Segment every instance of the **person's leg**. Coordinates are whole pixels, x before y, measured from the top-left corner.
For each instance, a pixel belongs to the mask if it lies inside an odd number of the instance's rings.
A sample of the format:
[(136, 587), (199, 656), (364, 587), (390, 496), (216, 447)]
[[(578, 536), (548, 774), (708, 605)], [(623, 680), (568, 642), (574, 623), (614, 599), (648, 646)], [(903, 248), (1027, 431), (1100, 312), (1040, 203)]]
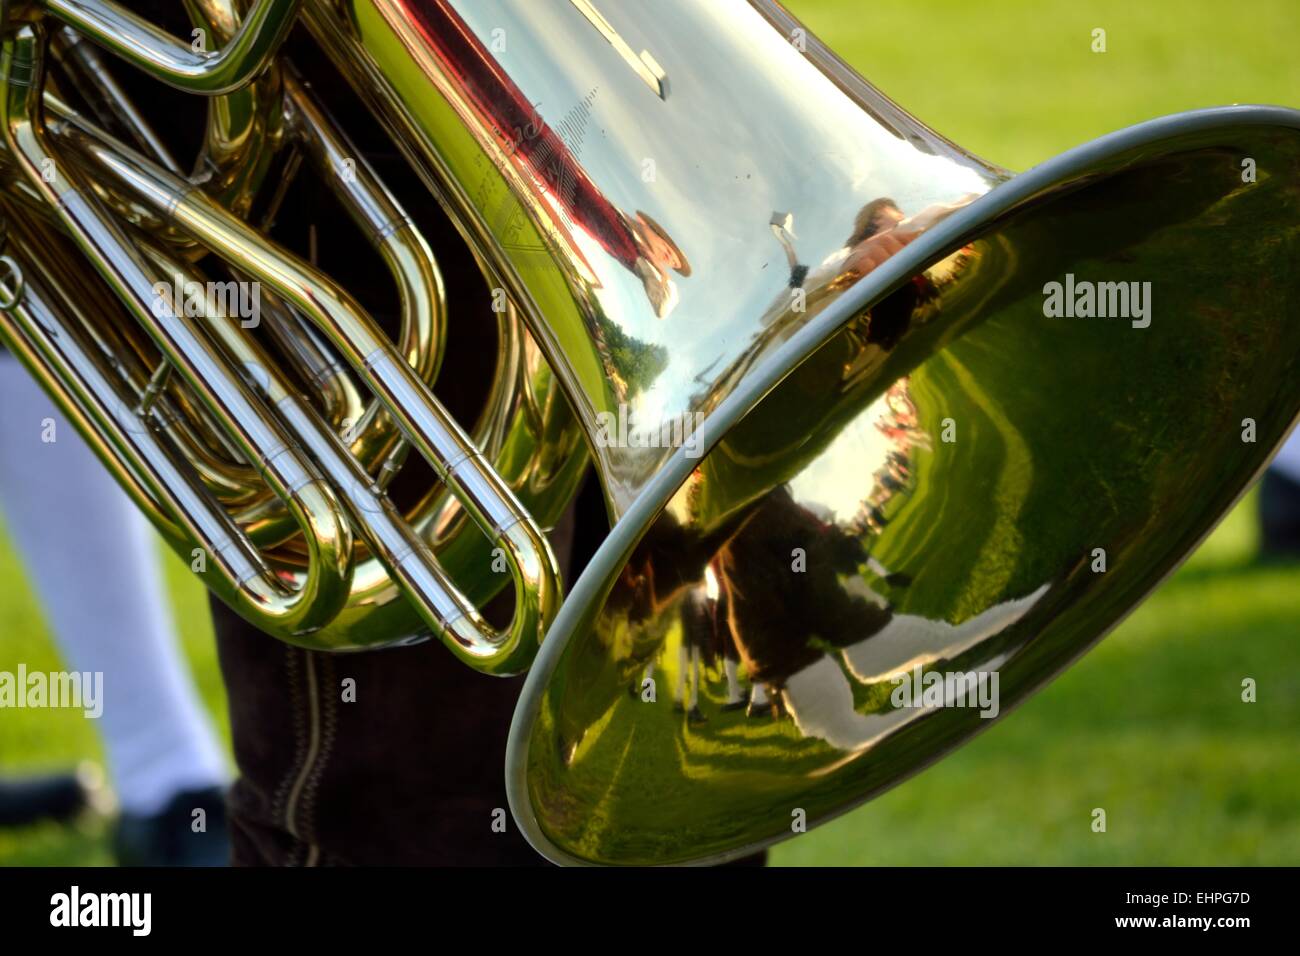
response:
[(727, 698), (724, 709), (732, 709), (745, 704), (745, 698), (738, 677), (739, 663), (737, 659), (728, 656), (723, 658), (723, 666), (727, 687)]
[(699, 693), (703, 670), (701, 649), (697, 646), (693, 646), (690, 650), (690, 656), (689, 661), (690, 667), (688, 699), (685, 704), (689, 719), (694, 722), (700, 722), (705, 718), (699, 707)]
[[(420, 865), (538, 865), (546, 862), (530, 848), (508, 810), (504, 778), (506, 738), (522, 679), (480, 675), (453, 657), (439, 641), (353, 654), (333, 654), (296, 648), (265, 635), (213, 598), (213, 617), (223, 674), (227, 685), (234, 746), (239, 772), (230, 797), (233, 861), (235, 866)], [(344, 680), (351, 680), (356, 695), (341, 693)]]
[(228, 777), (223, 756), (181, 661), (162, 586), (152, 530), (51, 401), (12, 356), (0, 354), (0, 504), (8, 533), (19, 553), (67, 664), (77, 671), (103, 673), (104, 708), (100, 727), (117, 796), (125, 813), (146, 816), (161, 813), (178, 793), (222, 786)]
[(690, 651), (684, 640), (678, 647), (677, 672), (674, 679), (673, 697), (674, 707), (685, 709), (687, 695), (686, 688), (687, 674), (689, 667)]

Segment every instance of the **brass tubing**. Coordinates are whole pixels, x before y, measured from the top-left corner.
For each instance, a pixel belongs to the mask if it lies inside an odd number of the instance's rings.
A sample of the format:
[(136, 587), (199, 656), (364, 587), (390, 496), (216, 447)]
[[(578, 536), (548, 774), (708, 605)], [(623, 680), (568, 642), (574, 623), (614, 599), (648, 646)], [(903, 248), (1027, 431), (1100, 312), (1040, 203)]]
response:
[[(273, 61), (258, 79), (236, 91), (209, 99), (204, 143), (190, 179), (241, 218), (247, 216), (286, 139), (280, 65)], [(238, 33), (241, 19), (233, 4), (225, 0), (184, 0), (184, 5), (195, 27), (210, 31), (218, 43), (226, 44)], [(285, 186), (291, 177), (292, 169), (283, 170)], [(277, 207), (273, 201), (268, 214)]]
[[(445, 349), (446, 329), (445, 296), (441, 275), (428, 243), (360, 153), (292, 71), (286, 69), (284, 79), (287, 106), (294, 133), (324, 180), (330, 183), (350, 216), (383, 258), (398, 286), (400, 309), (399, 351), (420, 377), (428, 383), (435, 381)], [(357, 426), (357, 439), (353, 452), (365, 463), (377, 462), (390, 452), (396, 431), (377, 400), (372, 400)]]
[[(503, 549), (515, 586), (515, 615), (507, 631), (493, 630), (467, 604), (438, 620), (438, 634), (453, 652), (476, 668), (494, 673), (514, 673), (528, 665), (559, 603), (559, 572), (547, 541), (504, 484), (406, 361), (349, 295), (316, 269), (266, 239), (184, 181), (129, 150), (113, 151), (79, 130), (68, 129), (66, 139), (97, 171), (169, 219), (212, 251), (271, 288), (313, 322), (379, 398), (409, 440), (448, 485), (492, 543)], [(427, 601), (442, 613), (446, 595), (430, 590)]]
[(305, 381), (319, 397), (323, 415), (338, 431), (350, 430), (359, 422), (365, 407), (363, 399), (344, 366), (325, 350), (317, 340), (315, 331), (273, 293), (263, 290), (261, 298), (261, 315), (262, 323), (287, 360), (293, 363)]
[[(109, 184), (99, 182), (92, 178), (85, 185), (91, 188), (97, 199), (115, 213), (119, 219), (165, 240), (177, 251), (192, 257), (200, 257), (203, 253), (202, 248), (190, 238), (180, 233), (142, 204), (111, 188)], [(43, 96), (43, 108), (47, 113), (89, 126), (90, 122), (68, 104), (47, 82)], [(30, 192), (30, 184), (24, 179), (10, 178), (6, 185), (13, 193), (21, 198), (23, 193)], [(114, 142), (120, 141), (105, 134)]]
[[(247, 467), (222, 433), (204, 418), (200, 410), (174, 386), (171, 394), (180, 404), (168, 422), (168, 427), (178, 429), (177, 439), (190, 456), (204, 481), (226, 505), (236, 505), (250, 500), (275, 500), (253, 468)], [(180, 234), (152, 211), (93, 175), (86, 181), (99, 199), (155, 242), (162, 235), (173, 254), (206, 255), (206, 251), (187, 236)], [(10, 192), (43, 218), (56, 225), (61, 224), (56, 211), (45, 202), (26, 179), (16, 180), (11, 178), (6, 185), (21, 187)], [(56, 95), (46, 90), (43, 96), (44, 109), (55, 116), (88, 129), (97, 129)], [(122, 373), (135, 385), (150, 372), (137, 362), (135, 366), (124, 366)], [(97, 338), (102, 336), (96, 323), (82, 323)], [(262, 545), (268, 542), (255, 531), (255, 539)], [(109, 142), (119, 143), (101, 131), (99, 135)], [(176, 236), (182, 241), (180, 247), (170, 241)], [(200, 426), (205, 434), (203, 441), (197, 432)], [(274, 304), (267, 304), (266, 311), (271, 314)], [(133, 343), (132, 351), (140, 352)]]
[[(132, 395), (140, 396), (162, 359), (156, 352), (146, 355), (144, 343), (125, 334), (135, 330), (129, 325), (93, 321), (86, 313), (84, 292), (77, 292), (84, 284), (84, 264), (78, 260), (72, 262), (56, 238), (42, 233), (39, 259), (44, 280), (59, 296), (65, 321), (73, 324), (95, 348), (112, 378), (118, 381)], [(218, 456), (209, 444), (209, 436), (199, 436), (197, 428), (216, 434), (209, 418), (186, 396), (184, 405), (178, 405), (175, 394), (180, 386), (172, 376), (168, 388), (154, 399), (150, 420), (154, 427), (167, 433), (185, 459), (189, 461), (205, 485), (227, 506), (240, 503), (249, 497), (249, 488), (264, 493), (266, 488), (253, 469)], [(31, 229), (33, 220), (15, 220), (12, 227), (16, 235), (26, 228)], [(52, 215), (49, 221), (55, 228), (60, 224)]]
[[(466, 620), (481, 631), (489, 626), (440, 568), (431, 549), (318, 413), (289, 388), (270, 357), (222, 313), (219, 303), (210, 302), (208, 314), (214, 321), (207, 327), (237, 367), (243, 368), (250, 383), (300, 440), (348, 505), (359, 535), (365, 538), (368, 548), (436, 632), (449, 621)], [(160, 253), (152, 254), (163, 271), (181, 271), (184, 266)]]
[(190, 548), (196, 543), (210, 559), (200, 573), (206, 584), (244, 613), (263, 619), (272, 608), (289, 608), (305, 599), (287, 590), (210, 494), (163, 444), (163, 439), (138, 418), (73, 330), (63, 320), (60, 309), (42, 287), (37, 270), (30, 265), (40, 257), (16, 241), (12, 246), (25, 264), (26, 286), (22, 300), (7, 313), (0, 313), (0, 329), (6, 344), (41, 381), (135, 503), (141, 508), (172, 546), (191, 559)]
[[(370, 242), (381, 248), (398, 285), (402, 310), (400, 347), (417, 362), (431, 380), (436, 374), (445, 335), (445, 301), (440, 274), (427, 244), (367, 164), (359, 165), (344, 197)], [(345, 420), (356, 437), (352, 448), (383, 488), (391, 478), (403, 448), (390, 439), (381, 446), (372, 436), (389, 417), (382, 411), (378, 420), (363, 418), (358, 392), (335, 359), (316, 344), (319, 332), (272, 292), (263, 288), (262, 311), (269, 330), (309, 382), (320, 388), (328, 416), (338, 426)], [(532, 396), (522, 341), (525, 334), (513, 308), (500, 316), (498, 360), (487, 405), (473, 431), (473, 443), (491, 457), (497, 454), (513, 426), (514, 395)], [(295, 83), (296, 99), (310, 108), (295, 110), (295, 135), (318, 144), (309, 150), (320, 173), (336, 184), (347, 182), (338, 173), (342, 159), (353, 154), (348, 141), (322, 110), (310, 104), (310, 92)], [(459, 518), (465, 516), (460, 502), (442, 486), (421, 497), (408, 518), (436, 551), (461, 532)], [(247, 486), (243, 494), (256, 500), (235, 517), (260, 547), (271, 547), (285, 541), (285, 517), (277, 499), (260, 487)], [(71, 136), (74, 131), (109, 151), (124, 155), (131, 149), (100, 130), (48, 92), (43, 103), (54, 118), (49, 131), (56, 141), (83, 153), (85, 140)], [(139, 201), (89, 163), (86, 170), (103, 194), (111, 194), (118, 204), (139, 208)], [(330, 398), (341, 401), (343, 416), (331, 415)], [(170, 223), (159, 223), (169, 235), (177, 232)], [(525, 401), (522, 415), (535, 406)], [(151, 208), (143, 212), (155, 219)]]
[(244, 17), (238, 31), (216, 52), (197, 52), (144, 19), (107, 0), (40, 0), (41, 7), (101, 46), (170, 85), (192, 93), (215, 95), (230, 93), (252, 81), (272, 59), (296, 18), (302, 0), (258, 0)]
[[(331, 186), (368, 241), (381, 255), (398, 286), (400, 309), (398, 348), (426, 382), (435, 381), (445, 348), (446, 330), (445, 290), (429, 244), (360, 153), (299, 79), (286, 69), (282, 96), (277, 88), (275, 100), (282, 100), (291, 122), (293, 139), (302, 144), (318, 173)], [(340, 424), (346, 419), (354, 453), (370, 472), (388, 481), (393, 470), (379, 471), (381, 464), (401, 462), (400, 433), (376, 398), (359, 411), (351, 406), (357, 392), (335, 361), (304, 342), (298, 318), (267, 296), (268, 325), (282, 345), (296, 339), (299, 344), (286, 348), (286, 354), (322, 392), (341, 414), (328, 416)], [(229, 97), (213, 99), (201, 184), (214, 199), (238, 215), (246, 190), (228, 191), (223, 177), (233, 169), (266, 165), (245, 155), (252, 141), (260, 155), (268, 141), (264, 135), (218, 136), (233, 141), (229, 149), (214, 147), (214, 129), (230, 130), (220, 106), (236, 99), (247, 101), (241, 114), (256, 110), (253, 94), (269, 82), (264, 80)], [(91, 177), (98, 194), (146, 230), (175, 235), (176, 228), (96, 176)], [(91, 125), (61, 100), (47, 93), (45, 107), (55, 116), (70, 123), (108, 147), (124, 146)], [(232, 7), (220, 0), (186, 4), (220, 34), (237, 21)], [(517, 323), (501, 323), (502, 338), (520, 334)], [(274, 501), (263, 493), (263, 506), (274, 508)], [(130, 103), (124, 101), (119, 108), (134, 113)], [(52, 133), (63, 127), (55, 123)]]
[[(444, 353), (446, 334), (445, 290), (431, 248), (383, 183), (298, 79), (286, 76), (285, 105), (293, 114), (293, 134), (305, 147), (320, 175), (331, 185), (369, 243), (380, 253), (398, 286), (400, 308), (398, 348), (426, 382), (434, 382)], [(351, 406), (356, 392), (336, 362), (309, 343), (303, 343), (298, 318), (268, 295), (265, 311), (278, 340), (297, 338), (301, 345), (285, 350), (340, 413), (339, 424), (346, 418), (354, 453), (372, 473), (384, 462), (400, 457), (399, 432), (376, 398), (359, 410)], [(175, 227), (95, 175), (90, 177), (99, 194), (146, 230), (175, 233)], [(47, 93), (44, 106), (56, 117), (73, 125), (108, 148), (127, 147), (94, 127), (61, 100)], [(221, 189), (213, 198), (225, 207), (238, 198)], [(344, 175), (345, 159), (356, 163)], [(240, 169), (250, 164), (242, 161), (234, 165)], [(248, 97), (252, 88), (235, 95)], [(56, 133), (63, 128), (60, 122), (51, 131)], [(242, 153), (243, 146), (227, 155)]]
[[(158, 428), (166, 429), (206, 485), (226, 505), (240, 505), (252, 498), (266, 497), (269, 493), (254, 470), (245, 465), (201, 407), (183, 392), (183, 384), (172, 380), (166, 393), (157, 399), (153, 420)], [(47, 242), (42, 248), (41, 263), (46, 280), (61, 293), (65, 309), (111, 367), (113, 374), (138, 395), (161, 356), (146, 348), (135, 325), (92, 321), (86, 314), (79, 297), (67, 291), (81, 284), (84, 265), (80, 260), (73, 261), (55, 244)], [(23, 219), (62, 228), (57, 214), (26, 180), (9, 180), (6, 185), (19, 185), (23, 188), (11, 190), (10, 197), (22, 203), (22, 211), (33, 215), (10, 217), (16, 230)]]
[(98, 49), (75, 30), (66, 27), (57, 31), (53, 38), (55, 51), (80, 88), (94, 90), (99, 104), (145, 153), (169, 171), (179, 174), (181, 170), (164, 141), (160, 138), (112, 76)]
[[(257, 470), (239, 461), (230, 462), (218, 457), (200, 440), (189, 418), (174, 411), (164, 422), (192, 461), (202, 480), (228, 507), (239, 507), (233, 517), (258, 547), (273, 548), (299, 533), (298, 523), (261, 479)], [(320, 388), (325, 400), (333, 405), (341, 420), (350, 416), (354, 422), (359, 418), (361, 405), (357, 391), (336, 363), (327, 361), (320, 355), (320, 360), (307, 369), (312, 383)], [(46, 92), (43, 98), (44, 106), (61, 120), (95, 132), (107, 142), (124, 149), (124, 145), (98, 130), (56, 96)], [(268, 295), (261, 305), (262, 317), (268, 319), (268, 326), (300, 325), (299, 321), (283, 303)], [(112, 203), (114, 208), (135, 210), (140, 205), (96, 177), (91, 176), (98, 194)], [(176, 232), (161, 218), (146, 208), (142, 228), (152, 224), (167, 226), (163, 231)], [(150, 372), (137, 364), (128, 378), (137, 389)], [(161, 276), (162, 284), (171, 287), (178, 276), (184, 279), (188, 270), (177, 270)], [(51, 207), (42, 203), (38, 208), (57, 222)], [(205, 254), (203, 249), (186, 236), (183, 241)], [(213, 437), (221, 444), (222, 433), (213, 430)], [(153, 244), (153, 238), (145, 239), (145, 248)], [(159, 406), (165, 412), (171, 410), (165, 402)]]
[(127, 236), (78, 188), (75, 175), (55, 160), (38, 119), (43, 64), (40, 38), (35, 28), (23, 25), (5, 40), (0, 75), (4, 77), (3, 126), (10, 151), (29, 181), (57, 211), (69, 234), (134, 316), (150, 331), (159, 347), (237, 443), (243, 453), (298, 520), (309, 546), (308, 570), (301, 589), (293, 595), (275, 595), (263, 605), (239, 608), (265, 628), (295, 638), (327, 625), (347, 601), (351, 571), (351, 531), (332, 492), (309, 461), (304, 459), (273, 417), (260, 408), (256, 398), (196, 328), (196, 323), (172, 302), (169, 294), (155, 295), (150, 270)]
[[(231, 516), (253, 543), (263, 550), (274, 548), (298, 537), (302, 529), (294, 515), (263, 480), (258, 470), (244, 466), (242, 470), (247, 485), (259, 493), (240, 503), (240, 507)], [(184, 289), (208, 289), (205, 279), (193, 266), (164, 252), (144, 236), (136, 245), (155, 268), (152, 275), (165, 277), (164, 285), (172, 286), (178, 279)], [(243, 333), (237, 318), (222, 311), (212, 295), (205, 291), (203, 314), (204, 329), (210, 329), (213, 324), (225, 327), (221, 331), (242, 339)], [(248, 382), (257, 391), (257, 383)], [(287, 434), (296, 438), (290, 429)]]

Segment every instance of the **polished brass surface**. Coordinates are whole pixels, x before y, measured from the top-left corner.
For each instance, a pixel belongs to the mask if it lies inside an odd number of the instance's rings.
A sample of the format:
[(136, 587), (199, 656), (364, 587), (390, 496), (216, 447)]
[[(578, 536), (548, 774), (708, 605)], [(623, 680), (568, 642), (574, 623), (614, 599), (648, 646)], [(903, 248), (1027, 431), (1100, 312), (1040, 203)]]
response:
[(42, 71), (41, 38), (33, 28), (24, 26), (5, 39), (3, 69), (5, 84), (0, 118), (11, 157), (19, 164), (29, 184), (41, 194), (84, 255), (138, 320), (155, 336), (158, 345), (278, 497), (284, 501), (308, 542), (310, 561), (301, 587), (291, 592), (266, 569), (251, 563), (238, 538), (227, 540), (204, 533), (195, 536), (223, 576), (240, 588), (242, 597), (266, 619), (293, 635), (313, 633), (334, 617), (347, 597), (351, 567), (351, 529), (333, 492), (278, 425), (259, 412), (257, 400), (243, 380), (223, 367), (222, 359), (183, 308), (168, 307), (159, 323), (150, 302), (155, 279), (144, 258), (117, 224), (90, 200), (67, 166), (54, 161), (39, 116)]
[(301, 0), (255, 0), (236, 31), (219, 50), (208, 50), (198, 37), (186, 44), (109, 0), (40, 0), (40, 6), (85, 36), (165, 82), (191, 92), (213, 95), (232, 92), (250, 82), (271, 60), (295, 21)]
[[(821, 822), (919, 769), (1014, 706), (1098, 639), (1175, 567), (1230, 506), (1291, 427), (1300, 404), (1300, 327), (1287, 317), (1286, 273), (1300, 234), (1300, 133), (1261, 127), (1175, 139), (1117, 157), (1111, 170), (1090, 170), (1036, 196), (1030, 207), (987, 226), (842, 327), (724, 436), (675, 493), (572, 633), (526, 724), (526, 804), (554, 858), (619, 863), (673, 862), (726, 855), (789, 835), (794, 821)], [(1151, 281), (1155, 315), (1148, 329), (1121, 319), (1045, 319), (1042, 287), (1069, 274), (1083, 281)], [(896, 691), (956, 673), (991, 682), (990, 707), (953, 707), (952, 689), (919, 707), (900, 706)], [(1234, 156), (1251, 155), (1280, 172), (1271, 182), (1243, 189)], [(1242, 441), (1246, 419), (1259, 423), (1258, 445)], [(647, 678), (657, 682), (657, 701), (643, 700)]]
[[(564, 609), (520, 702), (507, 769), (515, 815), (536, 846), (558, 862), (671, 862), (724, 858), (789, 834), (796, 811), (816, 823), (909, 774), (986, 724), (972, 710), (892, 707), (893, 678), (916, 667), (999, 673), (1004, 710), (1084, 651), (1186, 554), (1251, 479), (1295, 419), (1297, 342), (1277, 291), (1206, 277), (1221, 259), (1211, 226), (1241, 229), (1241, 267), (1276, 273), (1294, 242), (1295, 113), (1206, 116), (1204, 132), (1170, 132), (1126, 153), (1116, 148), (1024, 196), (1013, 213), (981, 202), (1012, 176), (952, 146), (869, 87), (833, 56), (771, 3), (610, 5), (603, 18), (631, 49), (649, 49), (669, 83), (659, 96), (615, 48), (573, 46), (590, 26), (579, 4), (363, 0), (306, 14), (315, 32), (371, 100), (474, 239), (487, 245), (583, 418), (618, 527)], [(1156, 330), (1109, 321), (1048, 322), (1041, 287), (1069, 273), (1095, 281), (1154, 281), (1162, 323)], [(967, 224), (850, 311), (839, 300), (951, 218)], [(686, 416), (697, 416), (707, 458), (646, 440)], [(1241, 187), (1239, 157), (1266, 155), (1276, 177), (1250, 194)], [(1270, 434), (1243, 445), (1233, 415), (1264, 408)], [(1109, 577), (1091, 572), (1094, 548), (1110, 554)], [(640, 425), (608, 442), (610, 417)], [(951, 418), (961, 437), (949, 447), (941, 426)], [(1206, 363), (1229, 344), (1237, 363)], [(684, 638), (690, 617), (708, 637)], [(1226, 339), (1221, 316), (1240, 316)]]
[[(490, 673), (514, 673), (527, 666), (558, 604), (559, 582), (553, 556), (529, 512), (556, 521), (581, 476), (583, 450), (557, 387), (510, 308), (500, 312), (501, 352), (487, 406), (470, 440), (427, 392), (442, 360), (446, 312), (439, 273), (424, 238), (287, 65), (250, 87), (277, 104), (276, 136), (254, 138), (257, 148), (215, 149), (212, 129), (230, 131), (230, 123), (210, 121), (202, 175), (188, 182), (108, 76), (94, 86), (109, 115), (163, 165), (135, 152), (46, 92), (50, 131), (41, 115), (43, 35), (24, 26), (10, 38), (6, 107), (7, 161), (23, 174), (6, 182), (12, 196), (69, 233), (152, 339), (124, 350), (121, 336), (79, 313), (75, 324), (116, 358), (98, 371), (96, 404), (129, 409), (179, 448), (124, 446), (102, 416), (81, 408), (71, 417), (93, 429), (92, 446), (118, 449), (134, 472), (148, 472), (165, 452), (169, 469), (149, 488), (150, 514), (178, 550), (215, 555), (210, 583), (234, 607), (269, 633), (307, 646), (340, 649), (380, 646), (436, 633), (469, 664)], [(263, 176), (239, 171), (266, 168), (265, 152), (296, 143), (380, 252), (397, 282), (401, 324), (397, 343), (389, 343), (344, 291), (237, 219), (252, 193)], [(205, 328), (171, 305), (159, 310), (158, 288), (208, 279), (185, 261), (196, 249), (220, 252), (236, 277), (266, 287), (265, 315), (285, 358), (266, 357), (216, 301), (204, 302)], [(403, 461), (408, 441), (427, 457), (441, 479), (406, 516), (396, 512), (384, 489)], [(50, 390), (84, 400), (87, 383), (76, 378), (94, 349), (41, 371)], [(514, 579), (514, 614), (505, 630), (489, 625), (474, 607)], [(283, 359), (316, 389), (328, 419), (320, 421), (273, 368)], [(175, 513), (202, 490), (233, 510), (217, 525)], [(206, 0), (202, 14), (216, 25), (231, 8)], [(374, 386), (375, 398), (360, 403), (350, 373)], [(68, 308), (74, 294), (43, 301), (46, 315)], [(31, 343), (18, 343), (19, 353), (55, 360)], [(242, 94), (214, 98), (212, 116), (229, 117), (218, 105)], [(488, 467), (484, 454), (505, 464), (503, 476)], [(271, 593), (250, 593), (259, 580), (272, 582)], [(350, 436), (351, 448), (341, 453), (335, 433)], [(343, 158), (357, 165), (342, 176)]]
[[(276, 636), (316, 647), (356, 650), (438, 632), (461, 659), (495, 674), (522, 670), (547, 632), (516, 712), (505, 773), (515, 818), (535, 847), (557, 863), (672, 863), (725, 860), (822, 822), (914, 773), (1004, 714), (1097, 641), (1179, 563), (1248, 486), (1300, 412), (1300, 330), (1293, 318), (1300, 209), (1300, 112), (1263, 106), (1205, 110), (1147, 123), (1088, 144), (1019, 176), (956, 147), (873, 89), (772, 0), (337, 0), (310, 4), (185, 0), (223, 52), (198, 59), (110, 4), (43, 0), (6, 37), (3, 214), (22, 219), (6, 250), (30, 283), (0, 329), (175, 548), (219, 554), (207, 580), (224, 599)], [(432, 398), (450, 316), (429, 242), (278, 47), (295, 13), (449, 214), (501, 301), (498, 366), (485, 411), (467, 435)], [(331, 277), (272, 241), (250, 210), (280, 201), (272, 171), (298, 165), (331, 187), (397, 283), (401, 327), (391, 340)], [(164, 81), (208, 96), (204, 151), (189, 177), (119, 87), (86, 75), (94, 56), (62, 34), (57, 82), (41, 82), (42, 9)], [(542, 533), (561, 516), (590, 454), (602, 483), (613, 531), (565, 600)], [(148, 308), (146, 291), (160, 274), (203, 282), (212, 263), (266, 288), (268, 337), (252, 339), (212, 300), (195, 317)], [(98, 323), (77, 301), (76, 257), (92, 263), (133, 320)], [(410, 449), (444, 479), (401, 515), (385, 491)], [(1051, 288), (1101, 290), (1124, 314), (1065, 318), (1047, 306)], [(515, 583), (515, 623), (503, 635), (475, 610), (509, 578)], [(99, 105), (82, 117), (62, 95), (69, 82)], [(513, 573), (488, 572), (499, 546)], [(1258, 165), (1258, 181), (1242, 181), (1243, 156)], [(896, 695), (916, 682), (916, 705)]]
[[(789, 80), (810, 73), (801, 53), (746, 3), (664, 3), (639, 11), (620, 5), (604, 17), (652, 54), (670, 81), (667, 99), (659, 97), (590, 23), (581, 4), (491, 1), (359, 0), (304, 9), (304, 21), (394, 131), (395, 138), (490, 259), (565, 385), (589, 435), (596, 436), (601, 415), (635, 419), (642, 438), (691, 423), (730, 390), (729, 370), (747, 360), (753, 321), (784, 297), (789, 271), (769, 225), (773, 212), (801, 202), (794, 225), (803, 262), (817, 264), (841, 249), (853, 217), (843, 206), (885, 195), (935, 215), (985, 191), (1004, 175), (911, 120), (902, 136), (889, 124), (894, 107), (864, 84), (848, 96), (820, 73), (810, 89)], [(672, 452), (671, 447), (592, 442), (614, 518), (623, 513)], [(812, 305), (769, 333), (778, 342), (816, 314)], [(762, 69), (712, 71), (715, 63), (760, 64)], [(704, 69), (709, 82), (672, 83)]]

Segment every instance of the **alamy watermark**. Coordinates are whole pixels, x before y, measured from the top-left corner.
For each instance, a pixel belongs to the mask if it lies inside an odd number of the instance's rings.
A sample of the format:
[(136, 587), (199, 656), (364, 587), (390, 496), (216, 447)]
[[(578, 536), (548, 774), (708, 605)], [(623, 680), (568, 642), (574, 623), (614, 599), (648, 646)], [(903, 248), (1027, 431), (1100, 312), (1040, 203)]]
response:
[(58, 928), (129, 928), (136, 937), (151, 935), (152, 894), (148, 892), (81, 892), (79, 885), (72, 885), (67, 893), (57, 893), (51, 896), (50, 926)]
[(19, 708), (81, 709), (87, 719), (98, 719), (103, 713), (103, 672), (28, 672), (26, 664), (19, 664), (17, 672), (0, 671), (0, 708)]
[(896, 685), (890, 697), (892, 705), (896, 708), (928, 709), (945, 707), (978, 708), (982, 719), (996, 719), (1000, 710), (999, 687), (999, 673), (995, 671), (931, 671), (923, 673), (919, 663), (912, 670), (893, 677), (891, 682)]
[(152, 288), (154, 298), (151, 307), (155, 317), (164, 319), (172, 308), (189, 317), (206, 317), (212, 314), (239, 319), (241, 328), (256, 328), (260, 323), (260, 282), (210, 281), (205, 283), (187, 279), (178, 274), (173, 277), (173, 283), (157, 282)]
[(1145, 329), (1151, 324), (1151, 282), (1094, 282), (1086, 280), (1077, 281), (1072, 273), (1067, 273), (1064, 282), (1050, 281), (1043, 286), (1044, 301), (1043, 312), (1045, 317), (1088, 318), (1129, 318), (1133, 328)]
[(640, 421), (643, 417), (624, 404), (619, 404), (617, 413), (608, 411), (599, 412), (596, 416), (597, 429), (594, 440), (599, 448), (669, 448), (682, 447), (687, 458), (699, 458), (703, 452), (702, 443), (698, 430), (705, 416), (703, 412), (688, 412), (646, 425)]

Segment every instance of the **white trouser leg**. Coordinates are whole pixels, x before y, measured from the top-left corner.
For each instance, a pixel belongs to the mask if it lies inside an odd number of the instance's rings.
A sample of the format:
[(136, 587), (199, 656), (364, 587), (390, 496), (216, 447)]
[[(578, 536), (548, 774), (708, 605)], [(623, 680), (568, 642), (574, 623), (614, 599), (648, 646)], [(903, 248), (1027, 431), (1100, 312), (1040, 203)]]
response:
[(702, 672), (701, 652), (698, 647), (691, 648), (690, 661), (691, 672), (689, 698), (685, 705), (688, 710), (694, 710), (698, 705), (698, 695)]
[[(123, 809), (130, 813), (156, 814), (178, 791), (223, 784), (227, 776), (224, 757), (198, 701), (180, 657), (160, 577), (153, 531), (54, 405), (11, 355), (0, 355), (0, 503), (8, 531), (41, 602), (50, 627), (70, 668), (84, 672), (102, 672), (104, 704), (101, 726), (113, 780)], [(55, 442), (42, 441), (43, 421), (54, 420)]]
[(742, 699), (742, 691), (738, 678), (738, 662), (728, 658), (724, 658), (723, 666), (727, 684), (727, 703), (736, 703)]
[(674, 701), (685, 702), (685, 683), (687, 679), (687, 672), (689, 665), (689, 650), (683, 640), (678, 649), (678, 667), (675, 679), (673, 697)]

